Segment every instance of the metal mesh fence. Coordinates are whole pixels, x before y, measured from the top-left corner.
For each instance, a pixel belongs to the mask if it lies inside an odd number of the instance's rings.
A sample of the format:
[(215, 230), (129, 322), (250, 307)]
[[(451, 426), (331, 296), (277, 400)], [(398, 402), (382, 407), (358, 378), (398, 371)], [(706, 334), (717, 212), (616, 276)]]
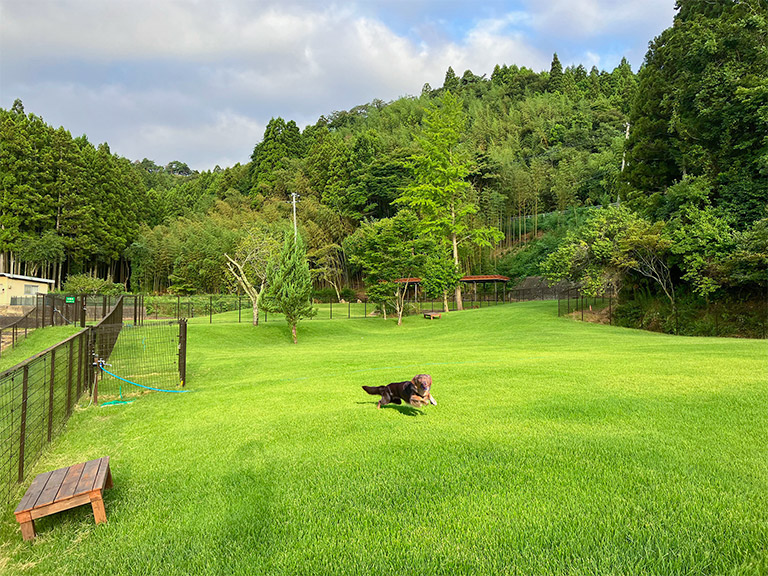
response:
[(172, 321), (138, 326), (125, 326), (120, 330), (117, 326), (102, 327), (99, 337), (106, 342), (115, 341), (110, 356), (96, 355), (105, 361), (105, 370), (110, 373), (102, 372), (98, 375), (94, 396), (95, 402), (103, 402), (137, 395), (146, 392), (146, 388), (177, 389), (182, 385), (183, 374), (180, 365), (181, 326), (179, 321)]
[(616, 296), (612, 290), (608, 290), (601, 295), (596, 297), (585, 295), (579, 288), (574, 288), (562, 292), (558, 294), (558, 316), (574, 315), (584, 321), (585, 315), (594, 321), (601, 319), (609, 324), (613, 324), (613, 313), (616, 301)]
[(145, 316), (144, 309), (144, 297), (140, 295), (78, 295), (56, 294), (38, 294), (35, 301), (34, 318), (34, 327), (74, 324), (81, 322), (99, 322), (112, 311), (118, 302), (122, 302), (122, 315), (124, 321), (136, 324), (142, 323)]
[(29, 332), (35, 328), (33, 309), (16, 320), (8, 323), (0, 329), (0, 357), (2, 357), (2, 351), (8, 347), (13, 348), (28, 336)]
[(7, 500), (16, 482), (22, 482), (26, 472), (38, 457), (43, 447), (62, 427), (71, 413), (74, 405), (88, 384), (89, 372), (88, 367), (89, 359), (87, 354), (89, 329), (84, 330), (51, 348), (0, 374), (0, 500)]
[(0, 501), (7, 501), (45, 447), (60, 430), (85, 392), (91, 392), (94, 403), (98, 403), (99, 393), (119, 396), (120, 388), (96, 368), (103, 362), (126, 379), (158, 388), (178, 387), (185, 377), (186, 347), (186, 321), (146, 326), (122, 323), (126, 312), (123, 298), (118, 298), (111, 309), (96, 326), (85, 328), (73, 336), (0, 374)]
[[(199, 295), (195, 296), (150, 296), (146, 298), (146, 319), (151, 322), (185, 318), (200, 319), (213, 323), (252, 322), (252, 303), (248, 297), (235, 295)], [(509, 288), (502, 284), (467, 284), (463, 292), (463, 309), (483, 308), (518, 301), (557, 299), (558, 289), (541, 286), (525, 288)], [(313, 304), (317, 311), (316, 318), (339, 319), (373, 317), (378, 316), (379, 305), (364, 299), (355, 299), (351, 301), (325, 300), (314, 299)], [(431, 299), (424, 296), (422, 292), (409, 287), (407, 301), (408, 313), (438, 312), (444, 309), (443, 299)], [(269, 312), (262, 307), (259, 312), (259, 322), (285, 321), (282, 315)], [(458, 309), (452, 292), (448, 297), (448, 308), (451, 312)], [(388, 314), (392, 313), (393, 309), (388, 309)]]

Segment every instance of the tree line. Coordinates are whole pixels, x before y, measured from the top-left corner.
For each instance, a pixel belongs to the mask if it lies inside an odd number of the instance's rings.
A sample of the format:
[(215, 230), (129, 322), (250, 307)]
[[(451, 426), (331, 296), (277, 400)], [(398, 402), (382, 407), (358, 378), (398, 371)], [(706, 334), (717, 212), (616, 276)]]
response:
[[(131, 290), (184, 293), (242, 290), (228, 269), (226, 256), (242, 252), (256, 235), (267, 233), (279, 238), (291, 213), (290, 197), (297, 194), (302, 234), (315, 286), (325, 286), (341, 299), (343, 290), (365, 278), (369, 292), (376, 292), (384, 280), (371, 271), (371, 246), (365, 243), (377, 226), (390, 233), (403, 227), (390, 219), (415, 219), (434, 249), (418, 266), (440, 279), (435, 292), (444, 295), (456, 273), (504, 273), (514, 276), (542, 273), (605, 285), (620, 272), (622, 285), (661, 294), (662, 287), (627, 264), (585, 274), (557, 247), (583, 245), (595, 218), (617, 218), (629, 226), (625, 209), (658, 232), (657, 251), (679, 293), (694, 298), (756, 298), (766, 283), (759, 278), (765, 262), (764, 234), (768, 191), (766, 8), (764, 0), (679, 0), (673, 26), (652, 41), (643, 66), (635, 74), (625, 59), (612, 72), (576, 65), (563, 67), (555, 53), (549, 69), (538, 72), (511, 64), (497, 65), (489, 76), (447, 69), (442, 87), (424, 86), (420, 94), (385, 103), (379, 100), (324, 116), (301, 130), (294, 121), (273, 117), (247, 163), (198, 173), (178, 160), (162, 167), (149, 160), (131, 162), (62, 129), (51, 128), (17, 101), (9, 111), (0, 110), (2, 203), (0, 207), (0, 270), (41, 274), (58, 280), (70, 273), (87, 272), (127, 283)], [(594, 207), (619, 204), (622, 216), (607, 216)], [(624, 236), (609, 242), (625, 246)], [(731, 255), (744, 255), (737, 266)]]

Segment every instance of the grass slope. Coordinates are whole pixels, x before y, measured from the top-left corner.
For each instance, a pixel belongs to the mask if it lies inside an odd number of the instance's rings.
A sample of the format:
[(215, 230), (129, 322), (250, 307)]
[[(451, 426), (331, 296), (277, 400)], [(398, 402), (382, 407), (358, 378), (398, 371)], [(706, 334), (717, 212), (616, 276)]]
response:
[[(299, 327), (299, 345), (292, 345), (286, 324), (190, 324), (189, 394), (152, 394), (126, 406), (83, 409), (74, 415), (66, 431), (36, 467), (36, 472), (110, 454), (116, 487), (105, 495), (109, 524), (95, 527), (87, 507), (38, 521), (39, 536), (34, 544), (23, 543), (9, 505), (0, 524), (0, 570), (5, 574), (345, 574), (764, 574), (768, 572), (768, 341), (675, 337), (557, 319), (554, 303), (534, 302), (444, 315), (438, 322), (409, 317), (402, 327), (377, 319), (304, 321)], [(419, 372), (432, 373), (438, 406), (374, 408), (376, 399), (359, 388), (409, 378)]]
[(0, 371), (3, 371), (20, 363), (32, 356), (60, 342), (70, 336), (77, 333), (80, 330), (79, 325), (75, 326), (56, 326), (37, 329), (29, 331), (28, 336), (22, 340), (13, 348), (9, 347), (3, 350), (0, 359)]

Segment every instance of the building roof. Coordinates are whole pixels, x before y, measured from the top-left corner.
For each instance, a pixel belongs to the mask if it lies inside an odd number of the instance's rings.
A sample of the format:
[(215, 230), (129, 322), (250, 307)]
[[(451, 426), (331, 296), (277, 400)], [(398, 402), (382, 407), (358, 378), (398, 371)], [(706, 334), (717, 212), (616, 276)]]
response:
[(32, 281), (41, 283), (54, 284), (56, 281), (43, 278), (34, 277), (22, 275), (6, 273), (0, 273), (0, 277), (6, 277), (11, 279), (27, 281)]

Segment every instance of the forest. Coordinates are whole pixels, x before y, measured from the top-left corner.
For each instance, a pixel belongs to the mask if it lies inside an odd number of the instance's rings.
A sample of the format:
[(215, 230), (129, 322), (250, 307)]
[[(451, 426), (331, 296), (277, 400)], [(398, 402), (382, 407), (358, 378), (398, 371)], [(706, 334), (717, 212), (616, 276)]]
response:
[(516, 279), (537, 275), (579, 282), (589, 293), (620, 289), (627, 323), (670, 331), (669, 317), (710, 309), (712, 302), (725, 302), (743, 325), (762, 313), (768, 281), (768, 15), (765, 1), (679, 0), (673, 26), (654, 39), (637, 74), (625, 59), (611, 71), (577, 65), (563, 66), (555, 53), (549, 70), (536, 71), (506, 63), (480, 75), (447, 69), (442, 87), (423, 86), (420, 94), (386, 102), (379, 100), (324, 115), (302, 130), (292, 119), (272, 118), (246, 163), (197, 173), (180, 160), (161, 166), (146, 158), (134, 161), (112, 154), (107, 143), (96, 145), (25, 110), (20, 99), (0, 115), (0, 271), (48, 277), (64, 289), (69, 275), (88, 275), (121, 284), (129, 291), (181, 294), (236, 292), (242, 288), (228, 269), (226, 255), (243, 254), (256, 236), (280, 237), (291, 221), (293, 197), (316, 291), (336, 297), (377, 290), (387, 274), (370, 250), (377, 233), (398, 234), (408, 221), (421, 232), (423, 242), (407, 246), (425, 256), (402, 264), (416, 275), (437, 277), (435, 292), (446, 294), (461, 273), (500, 273)]

